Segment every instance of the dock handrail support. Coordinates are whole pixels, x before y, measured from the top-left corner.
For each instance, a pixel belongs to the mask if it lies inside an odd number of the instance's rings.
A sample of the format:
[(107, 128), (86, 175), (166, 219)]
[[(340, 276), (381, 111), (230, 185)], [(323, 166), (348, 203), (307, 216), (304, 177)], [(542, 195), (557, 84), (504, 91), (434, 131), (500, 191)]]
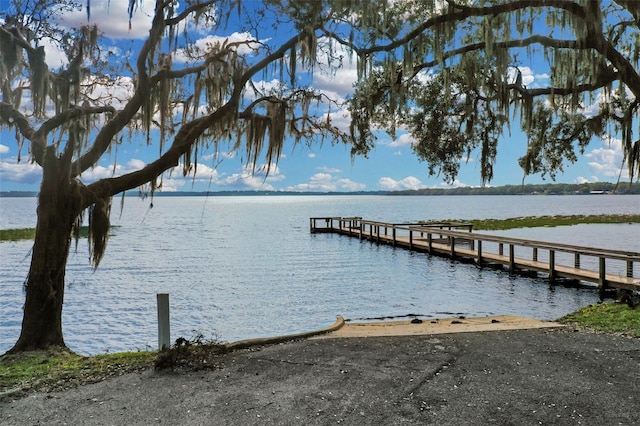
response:
[(605, 291), (607, 286), (606, 281), (606, 263), (605, 258), (601, 256), (600, 258), (599, 256), (599, 276), (598, 287), (601, 293)]

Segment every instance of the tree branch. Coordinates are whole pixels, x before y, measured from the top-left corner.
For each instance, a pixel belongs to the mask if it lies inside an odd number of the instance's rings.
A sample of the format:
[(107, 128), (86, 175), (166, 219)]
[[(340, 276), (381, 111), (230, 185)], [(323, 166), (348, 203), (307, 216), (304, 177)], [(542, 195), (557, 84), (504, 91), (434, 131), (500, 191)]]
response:
[(532, 7), (552, 7), (565, 10), (581, 18), (585, 18), (586, 13), (583, 7), (571, 0), (519, 0), (511, 2), (492, 6), (480, 7), (466, 6), (460, 5), (452, 1), (449, 2), (457, 12), (447, 13), (430, 18), (410, 31), (403, 37), (384, 45), (378, 45), (367, 48), (363, 48), (359, 49), (350, 43), (347, 44), (356, 51), (359, 55), (369, 55), (374, 53), (391, 51), (406, 44), (420, 35), (425, 31), (439, 24), (461, 21), (471, 17), (489, 16), (511, 12)]
[(116, 134), (129, 124), (140, 109), (144, 101), (149, 95), (151, 89), (151, 85), (147, 70), (147, 57), (153, 52), (154, 48), (161, 40), (164, 28), (164, 6), (161, 2), (157, 2), (154, 18), (149, 32), (149, 36), (142, 46), (136, 63), (138, 72), (138, 77), (136, 89), (132, 97), (123, 109), (118, 112), (113, 118), (106, 123), (97, 135), (91, 148), (83, 155), (74, 162), (72, 170), (79, 174), (88, 169), (98, 162), (102, 155), (107, 151), (113, 140)]
[[(575, 40), (559, 40), (545, 36), (535, 35), (527, 38), (493, 43), (492, 46), (496, 48), (503, 48), (507, 49), (517, 47), (523, 47), (535, 44), (540, 44), (548, 47), (574, 49), (584, 48)], [(442, 57), (442, 61), (434, 60), (420, 64), (414, 67), (414, 75), (418, 72), (424, 69), (433, 67), (443, 62), (444, 60), (463, 55), (473, 51), (483, 50), (487, 47), (485, 42), (481, 42), (463, 46), (443, 53)]]
[(180, 157), (186, 153), (193, 145), (214, 123), (230, 114), (237, 114), (244, 86), (251, 78), (273, 62), (281, 58), (305, 36), (304, 32), (298, 34), (287, 41), (278, 49), (261, 60), (236, 79), (233, 92), (226, 104), (207, 116), (201, 117), (183, 125), (176, 135), (170, 148), (156, 160), (141, 169), (122, 176), (100, 180), (86, 187), (84, 204), (86, 208), (98, 199), (138, 187), (154, 179), (165, 171), (178, 165)]
[(0, 118), (11, 125), (15, 125), (19, 131), (26, 139), (31, 140), (35, 138), (36, 131), (29, 122), (28, 118), (19, 111), (13, 107), (13, 105), (7, 102), (0, 101)]

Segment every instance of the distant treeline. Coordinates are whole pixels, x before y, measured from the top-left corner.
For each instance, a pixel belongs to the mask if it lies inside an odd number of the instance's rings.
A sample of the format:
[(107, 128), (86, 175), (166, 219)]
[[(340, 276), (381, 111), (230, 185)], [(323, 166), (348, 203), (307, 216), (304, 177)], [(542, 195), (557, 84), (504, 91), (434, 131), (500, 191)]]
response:
[[(602, 182), (595, 183), (573, 184), (550, 183), (544, 184), (511, 185), (490, 187), (461, 187), (444, 189), (436, 188), (427, 188), (415, 190), (397, 191), (369, 191), (347, 192), (298, 192), (276, 191), (227, 191), (205, 192), (156, 192), (154, 197), (199, 196), (260, 196), (271, 195), (275, 196), (292, 195), (536, 195), (569, 195), (576, 194), (580, 195), (597, 194), (640, 194), (640, 183), (629, 184), (624, 182), (618, 184)], [(39, 193), (26, 191), (0, 191), (0, 197), (36, 197)], [(129, 191), (126, 196), (141, 196), (139, 191)]]
[(561, 184), (557, 183), (541, 184), (511, 185), (491, 187), (461, 187), (445, 189), (427, 188), (423, 189), (391, 192), (389, 195), (566, 195), (613, 194), (640, 194), (640, 183), (628, 184), (630, 183), (618, 183), (620, 184), (598, 182), (596, 183), (570, 184)]

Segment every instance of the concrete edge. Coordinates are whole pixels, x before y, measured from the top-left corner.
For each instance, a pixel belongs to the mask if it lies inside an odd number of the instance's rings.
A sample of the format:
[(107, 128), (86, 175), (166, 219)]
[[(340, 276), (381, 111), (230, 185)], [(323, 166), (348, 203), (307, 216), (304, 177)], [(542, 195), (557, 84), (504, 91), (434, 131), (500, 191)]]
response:
[(409, 336), (445, 334), (471, 332), (480, 332), (550, 328), (561, 328), (565, 326), (556, 322), (539, 320), (517, 316), (499, 315), (499, 316), (455, 318), (444, 318), (424, 320), (419, 323), (407, 321), (351, 322), (339, 330), (320, 336), (313, 337), (314, 339), (375, 337), (392, 336)]
[(343, 327), (345, 324), (345, 319), (341, 316), (337, 316), (336, 322), (332, 325), (326, 328), (294, 334), (277, 336), (271, 337), (242, 340), (225, 344), (225, 348), (229, 351), (244, 349), (256, 346), (282, 343), (288, 341), (307, 338), (329, 333), (336, 331)]

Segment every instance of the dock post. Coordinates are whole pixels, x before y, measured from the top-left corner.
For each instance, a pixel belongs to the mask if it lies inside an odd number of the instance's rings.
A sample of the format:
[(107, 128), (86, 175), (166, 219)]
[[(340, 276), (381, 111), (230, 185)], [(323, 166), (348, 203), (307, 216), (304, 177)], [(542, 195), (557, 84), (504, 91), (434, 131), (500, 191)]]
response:
[(362, 221), (360, 221), (359, 232), (359, 240), (362, 240), (363, 238), (363, 231), (364, 225)]
[[(396, 247), (396, 230), (395, 225), (392, 229), (393, 246), (394, 247)], [(385, 229), (385, 235), (386, 233), (386, 227)]]
[(601, 295), (602, 295), (606, 288), (606, 267), (605, 258), (603, 257), (599, 257), (599, 278), (598, 287), (600, 291)]
[(376, 241), (379, 245), (380, 242), (380, 224), (376, 225)]
[(476, 263), (479, 265), (483, 264), (482, 263), (482, 240), (479, 239), (477, 243), (477, 259)]
[(170, 348), (171, 344), (170, 341), (170, 328), (169, 305), (169, 294), (163, 293), (157, 293), (157, 305), (158, 327), (158, 349), (161, 351)]
[(627, 260), (626, 265), (626, 275), (627, 277), (632, 278), (633, 276), (633, 261), (631, 260)]
[(410, 228), (409, 230), (409, 249), (412, 250), (413, 250), (413, 232)]
[(450, 255), (451, 259), (454, 259), (455, 257), (455, 237), (451, 236), (450, 239), (451, 244), (450, 251)]
[(536, 247), (534, 247), (533, 250), (532, 260), (535, 262), (539, 261), (538, 260), (538, 248)]
[(555, 251), (550, 249), (549, 254), (549, 280), (551, 284), (555, 283), (556, 274), (555, 267)]
[(502, 256), (504, 255), (503, 243), (499, 243), (499, 255)]
[(580, 269), (580, 254), (576, 252), (574, 255), (574, 268), (576, 269)]
[(432, 254), (432, 235), (431, 233), (427, 233), (428, 243), (428, 253), (431, 254)]
[(513, 244), (509, 244), (509, 273), (512, 274), (515, 272), (515, 265), (514, 250), (514, 246)]

